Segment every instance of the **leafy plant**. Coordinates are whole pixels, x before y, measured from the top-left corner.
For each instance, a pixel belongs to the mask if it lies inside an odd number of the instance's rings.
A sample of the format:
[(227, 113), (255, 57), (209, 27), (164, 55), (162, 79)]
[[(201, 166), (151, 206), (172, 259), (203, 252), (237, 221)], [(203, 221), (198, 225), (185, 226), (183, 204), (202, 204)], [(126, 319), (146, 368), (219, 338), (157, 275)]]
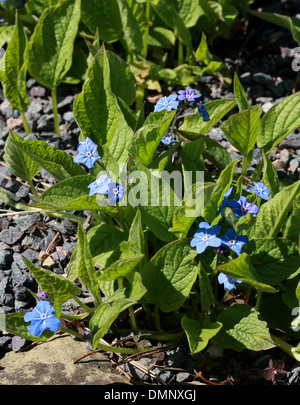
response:
[[(299, 337), (299, 331), (293, 329), (292, 311), (299, 296), (299, 237), (298, 233), (300, 181), (286, 185), (271, 168), (268, 155), (275, 145), (300, 125), (298, 118), (299, 93), (293, 94), (275, 105), (264, 115), (258, 106), (250, 106), (237, 74), (234, 79), (235, 97), (202, 104), (196, 91), (181, 91), (158, 101), (154, 111), (144, 118), (143, 112), (136, 113), (127, 104), (136, 87), (133, 75), (127, 71), (127, 65), (103, 46), (91, 47), (94, 53), (81, 91), (74, 103), (74, 113), (81, 130), (77, 154), (74, 159), (65, 152), (48, 146), (46, 142), (24, 140), (11, 131), (5, 148), (5, 160), (12, 173), (24, 179), (34, 188), (32, 179), (42, 167), (56, 178), (58, 182), (40, 195), (34, 190), (35, 201), (27, 206), (13, 205), (18, 209), (38, 211), (54, 217), (67, 218), (78, 223), (78, 243), (71, 258), (67, 278), (35, 265), (23, 258), (50, 304), (51, 328), (39, 329), (34, 325), (28, 330), (28, 322), (33, 318), (25, 312), (0, 316), (3, 329), (31, 340), (47, 340), (59, 326), (54, 318), (63, 320), (59, 328), (84, 340), (88, 330), (93, 348), (131, 354), (148, 349), (106, 346), (101, 340), (111, 327), (117, 335), (118, 318), (123, 312), (129, 313), (130, 323), (126, 327), (136, 333), (149, 332), (149, 339), (159, 339), (171, 344), (185, 340), (193, 354), (202, 351), (213, 338), (222, 348), (236, 350), (267, 350), (277, 345), (299, 360), (299, 349), (284, 340), (289, 336)], [(238, 161), (232, 161), (225, 149), (205, 134), (222, 119), (226, 119), (221, 126), (229, 142), (242, 152), (242, 174), (237, 173)], [(255, 144), (263, 150), (264, 156), (254, 176), (249, 176), (247, 169)], [(69, 210), (90, 210), (94, 217), (87, 232), (83, 226), (84, 218), (69, 214)], [(82, 307), (78, 315), (65, 314), (61, 305), (71, 297)], [(209, 157), (220, 173), (214, 178), (205, 170), (204, 157)], [(93, 304), (87, 305), (80, 300), (81, 291), (77, 282), (92, 294)], [(247, 299), (233, 306), (228, 292), (234, 290)], [(65, 70), (60, 66), (57, 74), (51, 83), (52, 89)], [(287, 106), (293, 113), (285, 120), (282, 115)], [(144, 320), (135, 316), (137, 307), (145, 314)], [(8, 194), (2, 190), (1, 194), (7, 203), (12, 203)], [(184, 110), (191, 103), (197, 104), (187, 115)], [(224, 118), (237, 104), (239, 112)], [(287, 315), (279, 320), (275, 308)], [(76, 320), (80, 328), (71, 327), (72, 320)], [(108, 30), (106, 35), (117, 36), (117, 32)], [(33, 292), (39, 303), (45, 296), (38, 296)], [(125, 79), (114, 83), (117, 75)]]

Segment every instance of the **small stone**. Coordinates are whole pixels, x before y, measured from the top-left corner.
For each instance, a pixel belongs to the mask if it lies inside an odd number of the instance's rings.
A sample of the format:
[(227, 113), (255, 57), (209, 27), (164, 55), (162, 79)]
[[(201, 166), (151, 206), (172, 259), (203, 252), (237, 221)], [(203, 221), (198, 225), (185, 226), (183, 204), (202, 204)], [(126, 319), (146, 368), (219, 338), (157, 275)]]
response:
[(290, 154), (288, 149), (282, 149), (280, 152), (280, 160), (284, 162), (286, 164), (288, 163), (290, 158)]
[(13, 130), (24, 127), (23, 126), (23, 120), (20, 118), (8, 118), (6, 122), (7, 127), (9, 130)]
[(25, 214), (16, 216), (15, 215), (14, 220), (17, 225), (21, 230), (21, 231), (25, 231), (37, 223), (42, 221), (42, 215), (39, 213), (28, 213), (30, 214)]
[(9, 245), (13, 245), (19, 241), (22, 238), (23, 234), (23, 233), (19, 228), (15, 227), (10, 227), (9, 229), (5, 229), (0, 232), (0, 241), (4, 242)]
[(273, 162), (272, 163), (275, 169), (275, 170), (279, 171), (277, 170), (285, 169), (287, 165), (286, 164), (286, 163), (280, 160), (276, 160)]
[(297, 169), (299, 166), (299, 160), (296, 158), (295, 158), (291, 160), (289, 164), (290, 169), (292, 173), (295, 173)]
[(239, 78), (241, 82), (242, 83), (249, 84), (251, 82), (252, 78), (252, 74), (250, 72), (246, 72), (242, 74), (239, 77)]
[(46, 91), (45, 87), (39, 86), (35, 86), (31, 87), (30, 91), (30, 95), (33, 97), (44, 97), (46, 93)]
[(13, 336), (12, 341), (12, 348), (14, 352), (18, 352), (22, 347), (24, 347), (27, 341), (25, 338), (21, 338), (20, 336)]
[(12, 253), (8, 250), (0, 250), (0, 269), (7, 269), (11, 264), (13, 260), (13, 258)]
[(176, 378), (176, 382), (181, 383), (187, 380), (191, 375), (190, 373), (186, 372), (179, 372), (178, 374), (177, 372)]
[(42, 263), (42, 266), (47, 269), (51, 270), (52, 269), (55, 267), (55, 264), (54, 260), (50, 257), (52, 256), (48, 256)]
[(43, 261), (47, 259), (49, 257), (49, 253), (48, 253), (44, 251), (40, 251), (39, 256), (38, 254), (38, 259)]
[(264, 84), (272, 82), (272, 78), (271, 76), (266, 74), (262, 72), (258, 72), (260, 73), (254, 73), (252, 77), (255, 82), (260, 84)]

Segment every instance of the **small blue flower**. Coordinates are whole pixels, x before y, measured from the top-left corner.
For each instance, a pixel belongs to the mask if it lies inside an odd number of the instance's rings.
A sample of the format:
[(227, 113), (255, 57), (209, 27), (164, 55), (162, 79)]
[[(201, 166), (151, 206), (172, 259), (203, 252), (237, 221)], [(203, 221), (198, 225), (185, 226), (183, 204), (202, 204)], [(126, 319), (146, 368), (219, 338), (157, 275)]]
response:
[(179, 97), (178, 95), (178, 100), (182, 101), (184, 100), (193, 101), (197, 101), (194, 99), (201, 97), (201, 94), (196, 94), (194, 89), (189, 89), (187, 90), (180, 90), (178, 91)]
[(215, 247), (219, 247), (221, 244), (221, 239), (215, 235), (222, 229), (219, 225), (210, 226), (207, 222), (202, 222), (199, 224), (199, 228), (195, 234), (190, 244), (191, 247), (196, 247), (196, 250), (198, 254), (199, 254), (205, 251), (205, 250), (208, 246)]
[(228, 200), (227, 205), (233, 208), (233, 211), (236, 216), (239, 217), (246, 215), (249, 211), (255, 217), (256, 217), (259, 211), (259, 207), (256, 205), (249, 202), (246, 197), (242, 196), (241, 196), (239, 200), (239, 201), (232, 199)]
[(171, 143), (175, 143), (179, 142), (172, 137), (173, 136), (168, 135), (164, 135), (162, 139), (161, 138), (161, 142), (165, 144), (166, 145), (170, 145)]
[(177, 95), (172, 94), (171, 96), (165, 97), (160, 98), (155, 106), (154, 111), (154, 112), (158, 112), (163, 110), (167, 110), (170, 111), (173, 109), (177, 109), (179, 103), (177, 100)]
[(269, 195), (270, 191), (264, 184), (260, 182), (256, 183), (252, 182), (253, 188), (249, 187), (246, 187), (246, 191), (250, 192), (251, 193), (256, 193), (258, 197), (260, 197), (266, 200), (268, 200), (270, 199)]
[(90, 188), (89, 196), (91, 196), (97, 193), (104, 194), (106, 194), (108, 191), (108, 186), (112, 181), (112, 179), (108, 178), (107, 175), (101, 175), (100, 177), (96, 179), (97, 180), (93, 182), (87, 187)]
[(234, 279), (227, 276), (223, 273), (220, 273), (218, 276), (218, 280), (219, 284), (224, 284), (224, 288), (229, 291), (235, 288), (235, 283), (241, 283), (241, 281), (237, 280)]
[(39, 336), (45, 331), (43, 330), (49, 329), (54, 332), (58, 331), (60, 327), (60, 320), (53, 315), (55, 311), (52, 307), (49, 301), (38, 301), (36, 307), (31, 311), (25, 313), (24, 318), (24, 322), (32, 322), (28, 328), (29, 333), (35, 336)]
[(98, 146), (89, 138), (87, 138), (80, 142), (77, 148), (77, 149), (79, 153), (73, 159), (75, 163), (81, 163), (85, 164), (88, 168), (89, 169), (93, 168), (95, 163), (100, 157), (97, 150)]
[(109, 200), (110, 205), (114, 205), (120, 201), (124, 196), (124, 188), (118, 183), (109, 183), (107, 193), (105, 193), (105, 195)]
[(232, 185), (228, 190), (224, 193), (222, 202), (220, 206), (219, 207), (218, 211), (216, 215), (217, 216), (221, 213), (224, 208), (226, 208), (228, 200), (228, 198), (230, 195), (232, 191), (233, 187)]
[(236, 235), (236, 231), (233, 229), (229, 229), (224, 236), (221, 236), (222, 244), (226, 245), (232, 250), (239, 256), (244, 245), (249, 242), (248, 236), (244, 235), (238, 236)]
[(200, 104), (198, 106), (198, 110), (201, 114), (203, 119), (203, 121), (207, 122), (210, 121), (210, 118), (206, 108), (205, 105), (203, 105), (200, 101)]

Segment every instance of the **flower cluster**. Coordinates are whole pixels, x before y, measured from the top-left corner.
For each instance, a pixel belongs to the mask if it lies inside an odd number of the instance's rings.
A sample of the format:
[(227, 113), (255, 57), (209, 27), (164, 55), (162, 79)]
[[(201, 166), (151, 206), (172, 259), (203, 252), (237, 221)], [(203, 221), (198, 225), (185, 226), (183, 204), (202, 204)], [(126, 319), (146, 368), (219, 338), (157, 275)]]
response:
[[(248, 237), (245, 235), (237, 236), (235, 229), (229, 229), (224, 236), (217, 236), (221, 229), (221, 226), (217, 225), (211, 226), (206, 222), (202, 222), (199, 224), (199, 228), (194, 235), (192, 240), (190, 244), (191, 247), (195, 247), (198, 254), (203, 253), (207, 247), (215, 247), (219, 253), (225, 252), (228, 248), (235, 252), (238, 256), (241, 254), (242, 247), (249, 242)], [(240, 282), (237, 280), (231, 279), (221, 272), (218, 278), (219, 283), (224, 283), (224, 287), (229, 290), (233, 289), (235, 285), (235, 282)]]
[[(104, 194), (109, 201), (110, 205), (118, 203), (124, 196), (124, 188), (118, 183), (116, 183), (105, 174), (99, 177), (87, 187), (91, 190), (89, 192), (89, 196), (96, 194)], [(102, 159), (98, 153), (98, 146), (89, 138), (87, 138), (82, 141), (80, 141), (77, 148), (78, 154), (73, 158), (74, 162), (79, 164), (81, 163), (86, 165), (89, 169), (93, 168), (95, 163)], [(103, 164), (100, 165), (103, 167)]]
[[(177, 109), (180, 102), (185, 101), (194, 102), (203, 95), (196, 93), (194, 89), (190, 89), (186, 90), (179, 90), (178, 95), (174, 94), (160, 98), (156, 104), (153, 112), (159, 112), (165, 110), (171, 111), (173, 109)], [(204, 121), (209, 121), (210, 119), (209, 115), (206, 108), (204, 104), (200, 101), (198, 106), (198, 110), (201, 114)]]
[(45, 291), (40, 294), (41, 299), (37, 304), (34, 309), (29, 311), (25, 313), (24, 318), (24, 322), (30, 322), (28, 329), (29, 333), (35, 336), (40, 336), (46, 329), (50, 329), (53, 333), (54, 332), (58, 331), (60, 327), (60, 320), (56, 317), (54, 315), (56, 311), (54, 309), (51, 305), (48, 299), (49, 299), (48, 295)]

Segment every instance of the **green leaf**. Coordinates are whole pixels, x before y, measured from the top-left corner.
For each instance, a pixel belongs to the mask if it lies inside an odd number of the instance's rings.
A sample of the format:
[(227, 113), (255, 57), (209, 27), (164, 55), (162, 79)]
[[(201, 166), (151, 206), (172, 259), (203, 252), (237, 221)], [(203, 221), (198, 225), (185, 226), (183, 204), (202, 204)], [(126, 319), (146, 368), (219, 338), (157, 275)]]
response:
[(239, 352), (245, 349), (254, 350), (256, 351), (269, 349), (275, 346), (271, 338), (266, 322), (262, 320), (259, 313), (253, 308), (247, 305), (242, 304), (229, 307), (219, 315), (217, 319), (223, 326), (219, 333), (214, 338), (225, 348), (234, 350)]
[(145, 264), (146, 262), (146, 257), (147, 251), (145, 243), (145, 239), (143, 229), (141, 215), (140, 209), (136, 209), (136, 214), (134, 218), (130, 228), (128, 241), (133, 243), (136, 250), (142, 254), (144, 255), (144, 256), (141, 261), (138, 265), (138, 269), (139, 267), (140, 271)]
[(300, 205), (295, 201), (293, 201), (293, 210), (291, 214), (288, 218), (286, 224), (283, 236), (288, 239), (290, 239), (298, 243), (299, 245), (300, 241), (300, 237), (299, 233), (300, 225)]
[(31, 160), (36, 162), (36, 167), (38, 165), (42, 167), (54, 177), (58, 180), (63, 180), (73, 176), (78, 176), (87, 173), (79, 165), (73, 162), (73, 158), (65, 152), (47, 144), (47, 142), (42, 141), (30, 140), (26, 141), (14, 133), (12, 133), (11, 141), (22, 153), (27, 155), (30, 159), (27, 159), (27, 161)]
[(134, 135), (132, 139), (131, 143), (129, 147), (129, 152), (134, 156), (143, 164), (147, 166), (151, 163), (154, 153), (155, 153), (160, 142), (170, 125), (175, 115), (175, 111), (163, 111), (150, 114), (150, 115), (146, 120), (144, 124)]
[(264, 174), (262, 180), (263, 184), (264, 184), (269, 188), (270, 192), (270, 197), (273, 198), (279, 191), (279, 180), (278, 175), (274, 166), (269, 158), (265, 153), (263, 150), (263, 158)]
[(210, 122), (204, 122), (201, 115), (194, 110), (195, 115), (188, 116), (184, 118), (184, 122), (179, 128), (179, 132), (182, 132), (185, 137), (190, 140), (193, 140), (201, 135), (204, 135), (219, 121), (236, 105), (236, 99), (221, 99), (206, 103), (205, 105), (210, 116)]
[(194, 319), (189, 318), (186, 316), (181, 317), (181, 324), (187, 336), (188, 341), (190, 350), (192, 354), (198, 353), (204, 349), (208, 344), (211, 339), (219, 332), (223, 325), (219, 322), (209, 323), (202, 328), (200, 322)]
[(5, 72), (2, 72), (0, 77), (3, 83), (4, 95), (9, 101), (14, 110), (24, 111), (30, 103), (26, 93), (26, 80), (27, 64), (24, 55), (27, 41), (23, 26), (18, 13), (16, 13), (15, 26), (13, 34), (5, 54)]
[(129, 6), (126, 0), (117, 0), (120, 11), (121, 19), (123, 30), (123, 35), (127, 45), (129, 52), (133, 50), (138, 52), (142, 50), (143, 46), (143, 41), (142, 34), (140, 29), (139, 24), (133, 13), (133, 10)]
[(245, 93), (245, 91), (235, 71), (234, 80), (234, 92), (240, 112), (246, 110), (250, 108), (250, 105)]
[(46, 190), (31, 206), (47, 209), (68, 210), (103, 210), (109, 212), (114, 212), (115, 207), (101, 207), (98, 203), (95, 195), (89, 197), (89, 192), (88, 185), (95, 180), (95, 177), (88, 175), (82, 176), (75, 176), (59, 182)]
[(266, 282), (265, 277), (256, 271), (256, 269), (251, 262), (251, 257), (245, 253), (242, 253), (239, 257), (217, 267), (217, 271), (224, 273), (231, 278), (244, 282), (255, 288), (260, 291), (264, 291), (270, 293), (275, 293), (276, 289), (269, 285), (268, 279)]
[(263, 238), (259, 239), (253, 239), (244, 246), (244, 252), (250, 255), (251, 253), (251, 262), (259, 276), (260, 281), (264, 282), (271, 285), (275, 285), (286, 279), (298, 269), (300, 261), (298, 244), (288, 239), (280, 238)]
[(32, 178), (39, 173), (41, 167), (23, 152), (16, 145), (14, 141), (16, 139), (20, 139), (20, 137), (12, 132), (11, 131), (6, 141), (4, 151), (5, 151), (4, 158), (6, 164), (9, 169), (15, 176), (20, 178), (28, 182), (31, 182)]
[(233, 179), (235, 168), (239, 160), (235, 160), (228, 165), (221, 173), (219, 178), (216, 184), (221, 186), (205, 206), (202, 215), (210, 224), (216, 217), (216, 214), (221, 203), (224, 197), (224, 194), (230, 187)]
[(293, 184), (284, 188), (281, 192), (277, 193), (274, 197), (262, 205), (256, 219), (255, 237), (276, 237), (285, 223), (289, 212), (292, 206), (293, 202), (300, 192), (300, 181), (298, 181)]
[(96, 271), (90, 250), (86, 235), (83, 228), (81, 222), (78, 222), (78, 237), (79, 257), (78, 276), (81, 282), (84, 286), (92, 295), (96, 306), (100, 304), (102, 301), (97, 279)]
[(122, 37), (122, 24), (120, 12), (117, 0), (111, 0), (108, 2), (105, 0), (91, 0), (87, 1), (82, 1), (81, 8), (82, 20), (88, 27), (92, 33), (95, 33), (98, 28), (99, 32), (99, 35), (102, 40), (107, 43), (115, 42)]
[(210, 61), (211, 63), (213, 59), (213, 55), (210, 53), (207, 42), (207, 38), (204, 32), (202, 32), (201, 40), (199, 45), (196, 51), (195, 55), (196, 59), (197, 59), (204, 63), (205, 65), (209, 65)]
[(80, 295), (80, 289), (75, 283), (63, 276), (55, 273), (51, 271), (37, 266), (24, 257), (22, 258), (39, 285), (42, 291), (47, 291), (48, 295), (52, 301), (54, 298), (53, 292), (49, 284), (50, 283), (54, 286), (56, 291), (59, 295), (62, 303), (66, 302), (70, 297)]
[(129, 106), (133, 104), (135, 100), (136, 96), (136, 81), (134, 76), (130, 69), (129, 65), (122, 60), (118, 55), (112, 52), (107, 52), (110, 70), (110, 81), (112, 93), (116, 96), (120, 98)]
[(93, 349), (95, 350), (99, 341), (105, 334), (108, 330), (111, 325), (118, 316), (122, 311), (136, 303), (145, 293), (145, 288), (141, 285), (140, 280), (140, 276), (136, 273), (132, 284), (128, 283), (126, 286), (122, 287), (115, 292), (113, 296), (109, 298), (104, 302), (95, 310), (94, 314), (91, 319), (89, 325), (91, 329), (93, 336)]
[[(175, 208), (174, 205), (176, 198), (170, 184), (165, 177), (160, 177), (156, 171), (156, 173), (149, 170), (143, 165), (131, 156), (129, 161), (130, 169), (129, 179), (133, 181), (140, 179), (138, 184), (135, 185), (131, 184), (128, 194), (128, 204), (132, 206), (139, 206), (142, 216), (143, 223), (150, 228), (153, 233), (160, 239), (166, 242), (169, 242), (175, 239), (174, 235), (168, 231), (172, 224), (173, 213)], [(157, 185), (160, 185), (159, 190), (158, 189)], [(136, 197), (140, 195), (139, 199)]]
[(223, 170), (232, 162), (232, 159), (230, 155), (226, 149), (220, 144), (216, 141), (208, 137), (207, 136), (205, 141), (206, 145), (206, 148), (203, 153), (203, 157), (206, 158), (214, 164), (218, 169), (222, 171)]
[(175, 44), (176, 39), (174, 34), (172, 30), (162, 27), (152, 26), (154, 27), (150, 27), (148, 42), (149, 46), (153, 46), (163, 48), (172, 48)]
[(260, 118), (262, 111), (262, 106), (253, 106), (246, 110), (236, 114), (230, 116), (228, 120), (223, 123), (220, 127), (231, 144), (241, 152), (243, 156), (247, 156), (253, 149), (260, 130)]
[(77, 32), (80, 15), (80, 0), (64, 0), (53, 7), (47, 8), (39, 19), (37, 24), (28, 44), (27, 51), (28, 69), (32, 77), (41, 84), (50, 89), (56, 88), (71, 66), (74, 42)]
[(203, 312), (208, 311), (214, 301), (214, 297), (212, 285), (209, 277), (201, 261), (199, 263), (198, 273), (199, 281), (200, 296), (201, 310)]
[(197, 276), (197, 268), (194, 261), (195, 252), (189, 249), (189, 240), (175, 241), (166, 245), (155, 254), (142, 270), (142, 282), (147, 291), (144, 297), (146, 302), (158, 305), (161, 310), (165, 312), (171, 312), (180, 308), (188, 296)]
[(257, 141), (257, 146), (265, 151), (267, 156), (273, 149), (273, 148), (288, 136), (292, 132), (300, 126), (300, 91), (286, 98), (282, 101), (272, 106), (263, 117), (261, 121), (261, 129)]
[(109, 60), (106, 51), (103, 45), (87, 71), (87, 79), (83, 86), (83, 91), (76, 98), (74, 102), (74, 115), (82, 131), (83, 137), (90, 137), (98, 146), (103, 148), (101, 156), (104, 163), (105, 155), (106, 151), (116, 162), (125, 163), (128, 158), (128, 148), (133, 135), (133, 131), (127, 123), (121, 111), (116, 97), (111, 90), (111, 84)]
[(107, 268), (106, 268), (97, 275), (99, 281), (110, 281), (115, 280), (126, 275), (131, 271), (136, 268), (136, 266), (140, 263), (144, 256), (143, 254), (142, 254), (134, 248), (134, 242), (122, 242), (121, 246), (122, 253), (119, 260), (118, 260), (112, 264)]

